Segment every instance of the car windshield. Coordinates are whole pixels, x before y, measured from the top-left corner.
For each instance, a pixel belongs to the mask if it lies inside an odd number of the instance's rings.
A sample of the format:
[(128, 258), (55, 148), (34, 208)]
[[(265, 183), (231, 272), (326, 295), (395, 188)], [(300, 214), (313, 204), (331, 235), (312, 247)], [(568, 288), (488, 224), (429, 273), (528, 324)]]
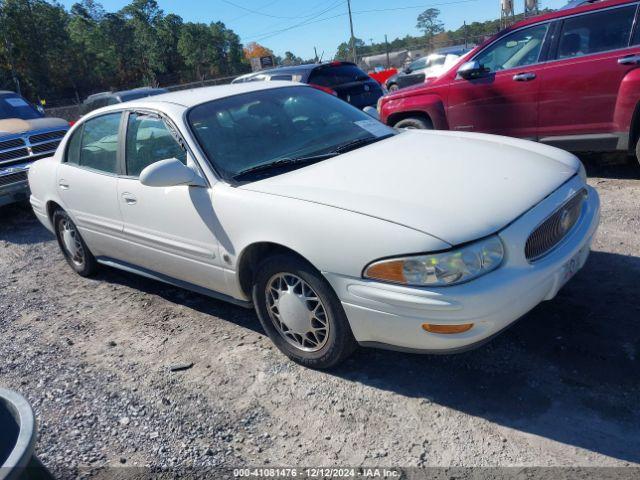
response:
[[(231, 179), (246, 171), (270, 164), (286, 165), (290, 168), (293, 163), (282, 161), (317, 157), (343, 150), (345, 146), (359, 146), (394, 134), (394, 130), (345, 102), (313, 88), (299, 86), (260, 90), (216, 100), (196, 106), (189, 111), (188, 119), (197, 139), (208, 158), (223, 177)], [(272, 173), (284, 173), (276, 169)]]
[(0, 95), (0, 119), (11, 119), (15, 118), (27, 120), (42, 118), (43, 116), (36, 108), (21, 97), (15, 94), (9, 94), (7, 95)]

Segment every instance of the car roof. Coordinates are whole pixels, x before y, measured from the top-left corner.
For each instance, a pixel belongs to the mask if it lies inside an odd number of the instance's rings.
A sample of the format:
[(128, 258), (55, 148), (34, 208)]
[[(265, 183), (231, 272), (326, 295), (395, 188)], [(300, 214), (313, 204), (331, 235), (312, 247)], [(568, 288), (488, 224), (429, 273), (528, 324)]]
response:
[(307, 88), (304, 84), (286, 81), (274, 81), (270, 82), (253, 82), (194, 88), (192, 89), (171, 92), (143, 98), (126, 102), (126, 104), (118, 104), (95, 110), (101, 112), (106, 112), (110, 110), (118, 110), (124, 107), (129, 108), (133, 108), (156, 107), (163, 104), (172, 104), (187, 108), (204, 103), (215, 100), (245, 93), (262, 90), (267, 90), (285, 87), (298, 87)]
[(237, 77), (235, 80), (252, 78), (261, 75), (269, 75), (287, 73), (293, 74), (300, 73), (307, 73), (317, 68), (322, 67), (333, 66), (348, 65), (357, 66), (354, 63), (345, 61), (331, 61), (329, 62), (314, 63), (308, 64), (296, 65), (276, 67), (259, 71), (253, 72)]
[(539, 15), (530, 17), (514, 24), (507, 28), (501, 31), (498, 35), (503, 36), (501, 35), (507, 32), (528, 25), (573, 15), (573, 14), (599, 10), (607, 8), (621, 5), (637, 3), (638, 0), (604, 0), (600, 1), (595, 1), (591, 3), (586, 3), (573, 8), (562, 9)]

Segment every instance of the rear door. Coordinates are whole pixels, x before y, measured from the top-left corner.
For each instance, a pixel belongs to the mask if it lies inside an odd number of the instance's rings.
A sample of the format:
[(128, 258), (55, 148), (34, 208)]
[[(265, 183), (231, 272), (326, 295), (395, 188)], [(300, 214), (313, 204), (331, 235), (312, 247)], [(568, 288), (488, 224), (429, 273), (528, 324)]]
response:
[(346, 101), (356, 107), (361, 109), (367, 106), (375, 106), (379, 97), (382, 96), (382, 90), (379, 84), (354, 64), (336, 62), (317, 67), (310, 73), (307, 83), (329, 88), (335, 91), (338, 97)]
[[(607, 134), (615, 133), (613, 118), (620, 85), (626, 74), (637, 67), (640, 60), (640, 46), (631, 44), (632, 30), (637, 4), (628, 4), (568, 17), (559, 22), (559, 31), (551, 56), (551, 61), (545, 66), (540, 97), (539, 136), (541, 141), (562, 145), (565, 136), (592, 135), (591, 142), (606, 141)], [(611, 148), (615, 149), (616, 136), (610, 135)], [(581, 138), (589, 144), (590, 137)]]
[(158, 274), (216, 291), (224, 292), (226, 288), (222, 266), (218, 254), (218, 242), (213, 228), (218, 224), (211, 200), (211, 190), (207, 188), (183, 185), (171, 187), (150, 187), (141, 184), (138, 178), (141, 171), (149, 165), (161, 160), (176, 158), (186, 164), (193, 162), (174, 128), (156, 113), (136, 111), (128, 113), (126, 139), (124, 149), (125, 171), (118, 181), (117, 194), (124, 223), (124, 235), (129, 244), (121, 250), (122, 259), (132, 264)]
[(64, 161), (58, 166), (56, 184), (65, 208), (73, 219), (92, 252), (97, 256), (115, 256), (118, 249), (118, 242), (121, 237), (123, 226), (117, 196), (118, 152), (118, 140), (122, 111), (98, 116), (85, 122), (74, 131), (67, 144)]

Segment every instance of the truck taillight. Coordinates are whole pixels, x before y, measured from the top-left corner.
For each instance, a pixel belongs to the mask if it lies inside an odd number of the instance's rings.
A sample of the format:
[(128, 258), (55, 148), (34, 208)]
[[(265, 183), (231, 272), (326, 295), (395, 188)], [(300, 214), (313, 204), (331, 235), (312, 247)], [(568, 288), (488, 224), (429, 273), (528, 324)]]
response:
[(336, 91), (328, 87), (323, 86), (315, 84), (308, 84), (312, 87), (337, 97), (338, 95)]

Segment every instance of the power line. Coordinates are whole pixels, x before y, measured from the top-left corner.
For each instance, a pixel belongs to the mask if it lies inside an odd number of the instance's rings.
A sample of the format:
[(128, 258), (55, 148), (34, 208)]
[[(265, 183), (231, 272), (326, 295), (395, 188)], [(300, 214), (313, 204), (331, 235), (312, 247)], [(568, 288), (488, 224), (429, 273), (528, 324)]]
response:
[[(308, 20), (282, 29), (255, 35), (243, 40), (251, 40), (258, 41), (267, 39), (293, 29), (341, 17), (348, 15), (348, 13), (342, 13), (323, 18), (317, 19), (312, 18)], [(453, 5), (476, 2), (478, 0), (455, 0), (457, 1), (444, 2), (420, 5), (416, 5), (408, 7), (397, 7), (386, 9), (375, 9), (355, 11), (352, 12), (353, 15), (357, 15), (369, 13), (379, 13), (389, 11), (419, 8)], [(336, 8), (341, 5), (335, 5), (320, 13), (316, 16), (320, 16), (328, 11)], [(339, 1), (340, 4), (346, 3), (346, 1)]]
[(309, 19), (290, 26), (288, 27), (270, 32), (266, 32), (262, 34), (255, 35), (247, 39), (252, 40), (263, 40), (284, 32), (307, 25), (315, 23), (319, 21), (323, 21), (345, 15), (344, 13), (331, 17), (326, 17), (319, 20), (315, 20), (315, 19), (336, 8), (347, 2), (344, 0), (339, 0), (327, 8), (320, 12), (314, 15)]
[[(295, 16), (288, 16), (274, 15), (257, 10), (251, 9), (235, 3), (229, 0), (222, 0), (223, 2), (245, 11), (254, 14), (260, 15), (271, 18), (280, 19), (302, 19), (311, 17), (316, 14), (301, 15)], [(318, 4), (310, 10), (315, 10), (320, 4)], [(266, 6), (261, 9), (262, 11)]]

